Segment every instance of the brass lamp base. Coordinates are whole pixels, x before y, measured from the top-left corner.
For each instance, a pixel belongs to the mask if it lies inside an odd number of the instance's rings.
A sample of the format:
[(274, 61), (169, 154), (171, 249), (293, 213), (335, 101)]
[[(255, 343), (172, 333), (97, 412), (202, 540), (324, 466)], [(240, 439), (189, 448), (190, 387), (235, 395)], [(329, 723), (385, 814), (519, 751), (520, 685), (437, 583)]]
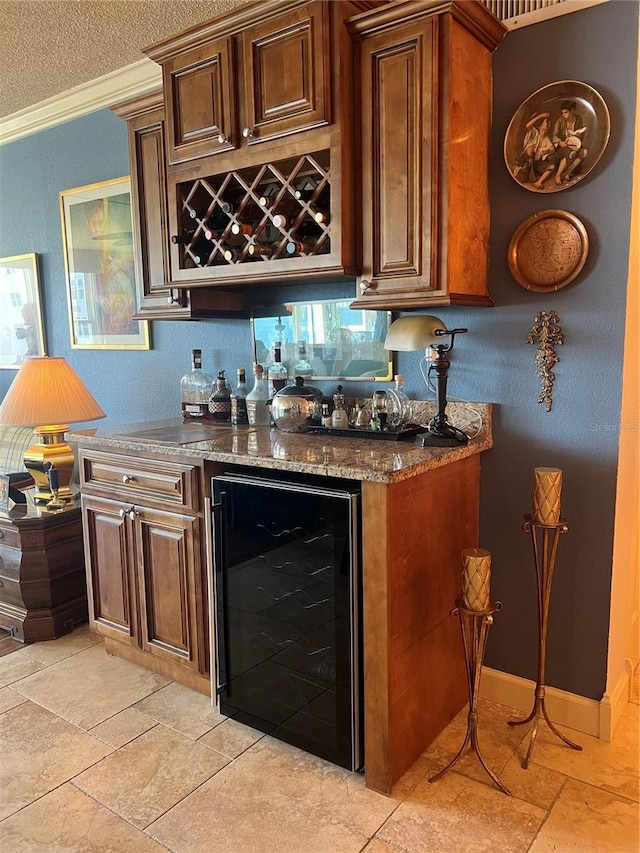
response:
[(70, 485), (74, 466), (74, 454), (70, 446), (64, 442), (64, 433), (69, 429), (68, 425), (51, 425), (36, 428), (35, 433), (42, 438), (42, 443), (31, 445), (25, 452), (24, 457), (25, 467), (35, 481), (35, 488), (34, 499), (38, 502), (49, 502), (54, 496), (50, 488), (48, 474), (50, 465), (54, 466), (58, 475), (59, 486), (56, 498), (68, 502), (77, 500), (77, 494), (71, 491)]

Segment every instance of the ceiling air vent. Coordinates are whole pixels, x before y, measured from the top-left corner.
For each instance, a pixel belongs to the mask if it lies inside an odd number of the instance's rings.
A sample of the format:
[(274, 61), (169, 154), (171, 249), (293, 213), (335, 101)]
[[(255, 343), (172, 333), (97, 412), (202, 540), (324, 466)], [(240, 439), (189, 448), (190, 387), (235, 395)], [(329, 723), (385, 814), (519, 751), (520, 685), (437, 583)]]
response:
[(515, 18), (553, 6), (566, 2), (566, 0), (481, 0), (500, 20), (505, 21)]

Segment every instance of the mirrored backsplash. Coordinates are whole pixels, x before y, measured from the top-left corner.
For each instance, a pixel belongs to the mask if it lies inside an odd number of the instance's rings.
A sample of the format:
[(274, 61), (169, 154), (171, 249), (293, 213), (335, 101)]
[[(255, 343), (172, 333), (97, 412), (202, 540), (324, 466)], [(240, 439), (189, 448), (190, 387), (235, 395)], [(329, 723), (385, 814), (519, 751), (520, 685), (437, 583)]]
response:
[(381, 311), (351, 310), (350, 299), (289, 303), (254, 310), (252, 318), (253, 348), (253, 359), (267, 371), (274, 358), (274, 342), (281, 342), (281, 358), (290, 378), (300, 375), (310, 378), (351, 380), (390, 381), (393, 377), (392, 353), (384, 348), (384, 342), (390, 323), (390, 312)]

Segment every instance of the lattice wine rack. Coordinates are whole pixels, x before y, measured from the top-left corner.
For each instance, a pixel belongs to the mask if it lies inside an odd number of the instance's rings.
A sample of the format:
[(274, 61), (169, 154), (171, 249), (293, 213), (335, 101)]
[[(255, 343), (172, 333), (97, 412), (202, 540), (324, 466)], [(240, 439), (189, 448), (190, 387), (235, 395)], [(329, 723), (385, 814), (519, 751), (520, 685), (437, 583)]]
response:
[(326, 150), (177, 184), (180, 232), (170, 238), (180, 249), (180, 268), (185, 269), (259, 263), (324, 254), (331, 252), (330, 219), (331, 203), (330, 152)]

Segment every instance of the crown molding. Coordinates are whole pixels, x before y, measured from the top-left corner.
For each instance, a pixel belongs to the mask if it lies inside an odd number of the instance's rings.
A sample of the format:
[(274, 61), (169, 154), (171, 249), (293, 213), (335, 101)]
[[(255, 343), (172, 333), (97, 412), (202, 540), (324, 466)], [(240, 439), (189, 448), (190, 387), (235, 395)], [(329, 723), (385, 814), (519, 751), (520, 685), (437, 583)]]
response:
[(115, 103), (156, 89), (162, 85), (162, 70), (158, 64), (146, 58), (131, 65), (79, 86), (6, 117), (0, 120), (0, 146), (109, 106)]

